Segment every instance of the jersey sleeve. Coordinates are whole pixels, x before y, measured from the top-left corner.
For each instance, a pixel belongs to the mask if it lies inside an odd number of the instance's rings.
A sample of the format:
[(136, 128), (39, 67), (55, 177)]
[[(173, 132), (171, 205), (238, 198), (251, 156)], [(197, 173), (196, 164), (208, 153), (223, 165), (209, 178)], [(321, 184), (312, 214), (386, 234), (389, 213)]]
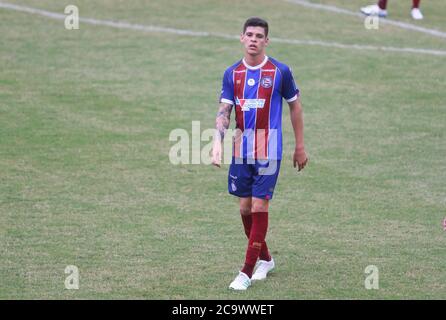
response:
[(221, 94), (220, 97), (220, 102), (229, 104), (234, 105), (234, 89), (232, 73), (230, 70), (226, 70), (223, 77)]
[(284, 99), (288, 102), (290, 102), (295, 101), (298, 97), (300, 93), (300, 91), (295, 83), (291, 69), (287, 67), (282, 70), (282, 95)]

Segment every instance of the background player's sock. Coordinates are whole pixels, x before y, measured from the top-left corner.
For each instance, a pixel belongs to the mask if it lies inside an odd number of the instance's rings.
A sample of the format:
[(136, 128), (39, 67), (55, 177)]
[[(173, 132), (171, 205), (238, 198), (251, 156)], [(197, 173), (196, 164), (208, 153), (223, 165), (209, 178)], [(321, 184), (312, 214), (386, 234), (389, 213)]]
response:
[[(252, 214), (246, 215), (241, 214), (241, 218), (243, 223), (245, 234), (249, 240), (252, 223)], [(261, 250), (259, 255), (259, 259), (262, 260), (269, 261), (271, 260), (271, 256), (268, 249), (266, 242), (267, 241), (263, 241)]]
[(387, 0), (380, 0), (378, 1), (378, 5), (382, 10), (386, 10), (387, 4)]
[(244, 268), (240, 271), (246, 274), (251, 278), (257, 260), (260, 254), (261, 248), (266, 236), (268, 225), (268, 212), (253, 212), (251, 216), (252, 216), (252, 224), (251, 229), (245, 261)]
[(420, 2), (420, 0), (413, 0), (413, 4), (412, 8), (419, 8)]

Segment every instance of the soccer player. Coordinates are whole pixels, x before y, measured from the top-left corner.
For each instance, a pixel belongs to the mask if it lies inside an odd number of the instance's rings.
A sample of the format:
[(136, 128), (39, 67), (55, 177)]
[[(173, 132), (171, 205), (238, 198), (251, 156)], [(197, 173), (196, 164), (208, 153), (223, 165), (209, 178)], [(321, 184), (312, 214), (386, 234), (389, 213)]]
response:
[[(224, 74), (219, 109), (216, 119), (216, 133), (213, 144), (212, 159), (213, 166), (221, 167), (222, 141), (229, 127), (231, 110), (235, 108), (236, 131), (233, 140), (233, 154), (228, 176), (228, 192), (239, 198), (240, 212), (245, 234), (249, 238), (244, 266), (229, 287), (236, 290), (246, 290), (251, 284), (251, 280), (264, 280), (275, 265), (265, 241), (268, 225), (268, 205), (273, 195), (279, 172), (282, 153), (282, 98), (288, 102), (295, 140), (295, 147), (293, 159), (294, 167), (298, 166), (299, 171), (303, 169), (308, 161), (304, 146), (302, 109), (299, 90), (295, 84), (291, 70), (288, 66), (266, 55), (265, 50), (269, 42), (268, 35), (268, 22), (255, 16), (245, 22), (240, 40), (244, 48), (244, 58), (227, 69)], [(257, 268), (254, 273), (255, 264), (259, 258)]]
[[(386, 17), (387, 15), (387, 0), (379, 0), (377, 4), (367, 6), (360, 9), (360, 11), (364, 14), (368, 16), (371, 15), (376, 15), (382, 17)], [(419, 8), (420, 4), (420, 0), (413, 0), (412, 5), (411, 14), (412, 18), (416, 20), (420, 20), (424, 18)]]

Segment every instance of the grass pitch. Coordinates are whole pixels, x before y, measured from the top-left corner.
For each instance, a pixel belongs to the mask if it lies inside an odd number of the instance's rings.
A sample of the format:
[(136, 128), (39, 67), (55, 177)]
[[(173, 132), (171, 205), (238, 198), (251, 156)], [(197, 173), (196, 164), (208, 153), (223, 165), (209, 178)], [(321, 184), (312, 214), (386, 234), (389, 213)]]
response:
[[(169, 161), (169, 133), (178, 127), (191, 131), (191, 121), (200, 121), (203, 129), (213, 127), (223, 71), (243, 55), (238, 40), (135, 31), (80, 23), (80, 30), (66, 31), (62, 21), (0, 8), (0, 266), (0, 299), (427, 299), (446, 299), (445, 236), (441, 223), (446, 214), (446, 56), (271, 43), (267, 53), (291, 66), (302, 94), (305, 118), (305, 140), (311, 163), (299, 175), (292, 165), (293, 138), (286, 103), (284, 107), (284, 158), (274, 198), (271, 204), (268, 243), (278, 267), (267, 281), (254, 284), (246, 293), (232, 292), (227, 289), (243, 262), (246, 243), (236, 201), (226, 191), (227, 170), (203, 165), (172, 165)], [(382, 24), (379, 30), (365, 30), (362, 19), (304, 7), (283, 1), (91, 1), (74, 1), (82, 17), (236, 35), (247, 17), (259, 14), (270, 22), (270, 37), (367, 45), (446, 50), (446, 39)], [(421, 4), (426, 19), (415, 24), (446, 32), (443, 22), (446, 6), (442, 0), (432, 0)], [(8, 0), (12, 3), (62, 13), (66, 4), (58, 1)], [(77, 265), (80, 273), (80, 290), (65, 290), (66, 265)], [(389, 10), (392, 19), (409, 22), (409, 3), (390, 1)], [(379, 290), (365, 290), (365, 268), (370, 264), (379, 268)], [(313, 1), (356, 11), (368, 1)]]

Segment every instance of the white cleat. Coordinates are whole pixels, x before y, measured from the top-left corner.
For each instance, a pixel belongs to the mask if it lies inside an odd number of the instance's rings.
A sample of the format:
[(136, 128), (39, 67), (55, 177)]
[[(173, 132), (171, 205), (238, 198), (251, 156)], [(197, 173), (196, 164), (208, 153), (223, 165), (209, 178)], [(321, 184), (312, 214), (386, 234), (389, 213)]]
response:
[(272, 258), (271, 261), (269, 261), (259, 260), (258, 266), (255, 272), (252, 277), (252, 280), (262, 280), (266, 279), (268, 273), (274, 269), (275, 265), (274, 261)]
[(413, 8), (411, 11), (411, 15), (413, 19), (418, 20), (422, 20), (423, 18), (423, 16), (420, 10), (418, 9), (420, 8)]
[(387, 10), (384, 10), (380, 8), (377, 4), (373, 4), (375, 5), (371, 5), (364, 7), (363, 6), (360, 10), (363, 14), (369, 16), (373, 16), (386, 17), (387, 15)]
[(237, 290), (246, 290), (251, 284), (251, 280), (245, 273), (241, 272), (239, 272), (239, 275), (233, 280), (229, 286), (230, 289)]

